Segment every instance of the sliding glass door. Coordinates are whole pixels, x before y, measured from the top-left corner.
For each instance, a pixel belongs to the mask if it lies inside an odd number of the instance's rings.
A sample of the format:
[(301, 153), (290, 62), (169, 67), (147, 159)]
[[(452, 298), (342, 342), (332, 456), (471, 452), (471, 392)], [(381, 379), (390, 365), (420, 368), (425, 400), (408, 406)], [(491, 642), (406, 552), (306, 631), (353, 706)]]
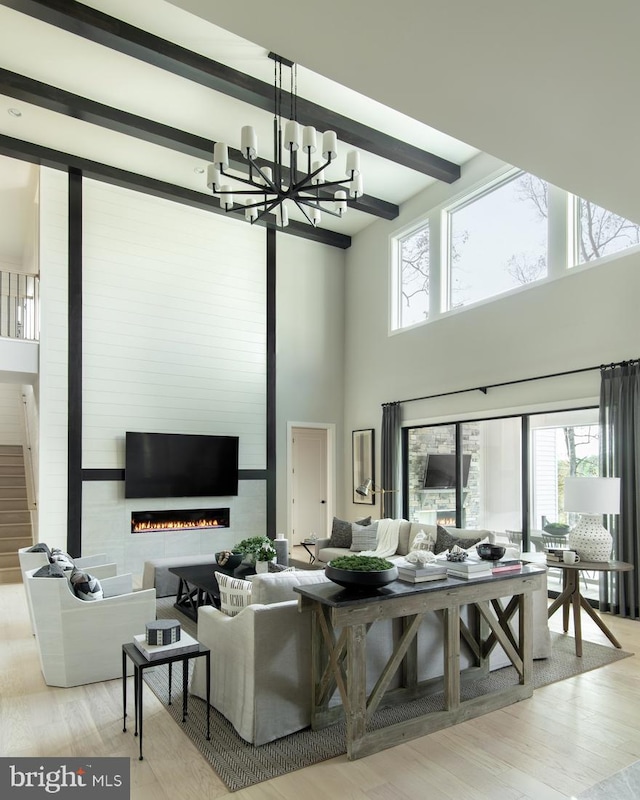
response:
[[(600, 475), (598, 408), (585, 409), (405, 428), (403, 432), (403, 498), (405, 518), (418, 523), (492, 530), (501, 539), (529, 550), (544, 550), (545, 545), (554, 544), (563, 545), (568, 529), (576, 523), (575, 515), (564, 513), (564, 478), (569, 475)], [(593, 597), (597, 596), (597, 587), (593, 585)]]

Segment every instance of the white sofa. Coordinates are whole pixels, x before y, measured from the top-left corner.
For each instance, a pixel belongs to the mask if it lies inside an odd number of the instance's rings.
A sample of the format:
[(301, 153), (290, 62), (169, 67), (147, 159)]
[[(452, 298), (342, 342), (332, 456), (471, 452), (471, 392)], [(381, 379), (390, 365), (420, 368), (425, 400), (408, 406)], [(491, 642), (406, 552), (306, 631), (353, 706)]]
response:
[(67, 578), (34, 577), (35, 570), (27, 570), (25, 577), (25, 586), (31, 607), (42, 672), (47, 685), (68, 687), (117, 678), (122, 675), (122, 644), (133, 640), (134, 635), (145, 632), (145, 624), (156, 619), (156, 599), (155, 590), (132, 591), (132, 578), (131, 574), (99, 579), (106, 597), (95, 600), (82, 600), (75, 596)]
[[(399, 558), (408, 554), (410, 546), (418, 533), (422, 531), (435, 542), (437, 534), (437, 525), (418, 523), (405, 520), (399, 520), (399, 531), (398, 544), (395, 557)], [(315, 545), (315, 556), (318, 562), (326, 564), (333, 558), (345, 555), (355, 555), (350, 549), (330, 546), (330, 537), (316, 539)], [(493, 543), (495, 539), (494, 532), (482, 529), (458, 529), (447, 526), (447, 530), (454, 535), (466, 538), (480, 537)], [(390, 560), (394, 561), (394, 556), (390, 556)]]
[[(232, 618), (211, 606), (199, 608), (197, 639), (211, 649), (211, 704), (227, 718), (241, 737), (254, 745), (260, 745), (310, 725), (311, 703), (311, 614), (298, 611), (298, 597), (292, 586), (327, 581), (323, 570), (253, 575), (251, 603)], [(420, 681), (443, 675), (442, 628), (440, 620), (435, 614), (428, 614), (422, 624), (418, 640)], [(384, 620), (373, 625), (368, 634), (367, 686), (370, 691), (392, 652), (394, 639), (400, 635), (400, 620)], [(547, 658), (550, 654), (550, 639), (547, 621), (546, 580), (544, 589), (534, 593), (534, 658)], [(195, 663), (190, 692), (205, 700), (205, 664), (199, 658)], [(497, 647), (491, 655), (490, 668), (495, 669), (511, 663), (502, 648)], [(472, 664), (471, 656), (463, 642), (461, 660), (462, 668)]]

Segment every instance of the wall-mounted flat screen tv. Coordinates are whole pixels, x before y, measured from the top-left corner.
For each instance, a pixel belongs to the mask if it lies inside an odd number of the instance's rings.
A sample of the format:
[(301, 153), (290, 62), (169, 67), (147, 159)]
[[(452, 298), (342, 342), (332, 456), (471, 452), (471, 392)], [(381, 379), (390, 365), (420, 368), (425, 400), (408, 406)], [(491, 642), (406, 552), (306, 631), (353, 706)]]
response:
[[(456, 456), (453, 454), (429, 454), (427, 458), (423, 485), (425, 489), (456, 489)], [(463, 487), (467, 486), (469, 475), (471, 459), (471, 454), (463, 454)]]
[(238, 459), (239, 437), (230, 436), (126, 432), (125, 444), (125, 498), (208, 496), (233, 496), (238, 494)]

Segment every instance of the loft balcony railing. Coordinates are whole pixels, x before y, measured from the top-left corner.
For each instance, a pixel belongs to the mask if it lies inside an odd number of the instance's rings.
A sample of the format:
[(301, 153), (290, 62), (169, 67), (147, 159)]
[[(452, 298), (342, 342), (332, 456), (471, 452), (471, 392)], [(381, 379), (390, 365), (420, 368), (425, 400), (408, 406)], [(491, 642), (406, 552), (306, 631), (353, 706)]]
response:
[(39, 341), (39, 278), (35, 275), (15, 273), (0, 271), (0, 337), (32, 341)]

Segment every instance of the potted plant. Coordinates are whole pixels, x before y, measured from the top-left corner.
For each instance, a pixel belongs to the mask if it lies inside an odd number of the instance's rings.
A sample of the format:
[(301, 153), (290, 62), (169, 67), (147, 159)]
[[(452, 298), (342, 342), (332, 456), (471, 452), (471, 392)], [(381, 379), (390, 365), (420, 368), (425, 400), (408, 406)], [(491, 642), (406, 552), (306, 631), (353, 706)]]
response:
[(397, 579), (398, 575), (397, 567), (389, 560), (373, 556), (348, 555), (336, 558), (331, 560), (325, 569), (326, 576), (331, 580), (346, 588), (375, 588), (383, 586)]
[(275, 558), (277, 554), (272, 542), (268, 537), (261, 536), (247, 538), (241, 541), (235, 546), (236, 550), (244, 554), (246, 563), (255, 563), (256, 567), (256, 572), (264, 572), (268, 571), (268, 563)]

